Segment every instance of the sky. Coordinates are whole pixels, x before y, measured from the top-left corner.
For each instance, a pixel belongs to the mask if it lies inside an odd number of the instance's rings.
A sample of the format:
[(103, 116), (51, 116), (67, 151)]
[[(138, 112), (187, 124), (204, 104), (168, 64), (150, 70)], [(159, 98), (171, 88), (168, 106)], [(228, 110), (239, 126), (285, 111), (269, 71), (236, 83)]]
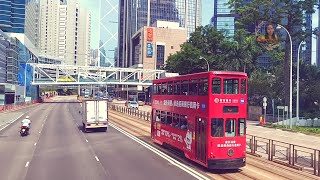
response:
[[(78, 0), (80, 1), (80, 5), (82, 8), (84, 7), (88, 9), (91, 13), (91, 48), (93, 49), (97, 49), (99, 44), (99, 0)], [(210, 23), (210, 20), (213, 15), (213, 0), (202, 0), (202, 25), (204, 26)], [(312, 63), (313, 65), (316, 61), (316, 40), (317, 39), (313, 38), (312, 47)], [(318, 27), (318, 10), (314, 13), (313, 17), (312, 22), (313, 27)]]

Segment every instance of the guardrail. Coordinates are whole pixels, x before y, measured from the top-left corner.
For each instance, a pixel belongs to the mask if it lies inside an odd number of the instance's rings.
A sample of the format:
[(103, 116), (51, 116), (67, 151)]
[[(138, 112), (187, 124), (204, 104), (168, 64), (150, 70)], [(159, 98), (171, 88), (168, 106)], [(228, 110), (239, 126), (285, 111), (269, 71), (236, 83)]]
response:
[(109, 109), (119, 112), (132, 116), (137, 117), (144, 120), (149, 121), (151, 120), (151, 113), (149, 112), (139, 110), (125, 107), (114, 105), (109, 105)]
[[(297, 170), (304, 171), (315, 175), (320, 177), (320, 150), (310, 148), (288, 143), (275, 140), (247, 134), (247, 138), (246, 143), (247, 153), (255, 156), (267, 159), (274, 162), (293, 168)], [(137, 117), (141, 119), (151, 121), (151, 113), (147, 112), (120, 106), (114, 105), (109, 105), (109, 109), (119, 112), (132, 116)]]

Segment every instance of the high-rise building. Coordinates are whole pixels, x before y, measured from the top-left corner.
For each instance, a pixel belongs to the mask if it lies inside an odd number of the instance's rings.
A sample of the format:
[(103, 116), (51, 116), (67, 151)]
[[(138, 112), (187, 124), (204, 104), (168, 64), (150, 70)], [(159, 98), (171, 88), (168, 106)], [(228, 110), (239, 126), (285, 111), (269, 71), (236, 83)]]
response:
[(80, 15), (79, 19), (81, 19), (81, 21), (79, 21), (79, 34), (77, 38), (80, 40), (78, 41), (83, 43), (79, 43), (78, 48), (78, 58), (80, 59), (84, 59), (85, 61), (83, 65), (87, 65), (91, 62), (89, 62), (90, 50), (90, 43), (91, 37), (90, 39), (91, 31), (91, 14), (85, 9), (80, 9)]
[(7, 32), (20, 33), (24, 33), (25, 21), (25, 7), (26, 1), (24, 0), (1, 0), (0, 3), (0, 27), (2, 31)]
[(178, 22), (180, 27), (186, 28), (187, 39), (191, 33), (194, 32), (196, 27), (201, 25), (201, 5), (202, 0), (137, 0), (138, 1), (121, 0), (119, 5), (120, 9), (119, 28), (119, 34), (118, 57), (116, 66), (121, 67), (129, 67), (132, 63), (131, 53), (132, 51), (131, 38), (140, 28), (145, 26), (149, 26), (154, 23), (158, 20), (173, 22)]
[(40, 29), (40, 54), (44, 56), (55, 57), (59, 58), (64, 59), (64, 63), (70, 65), (87, 65), (90, 47), (91, 23), (91, 14), (85, 9), (80, 7), (79, 0), (69, 1), (53, 1), (41, 0), (40, 3), (41, 8), (40, 9), (41, 26)]
[(231, 12), (233, 9), (228, 7), (227, 2), (228, 4), (228, 0), (214, 0), (213, 5), (214, 12), (213, 16), (211, 20), (212, 25), (218, 29), (219, 30), (223, 29), (228, 31), (228, 35), (232, 36), (234, 35), (235, 25), (235, 15)]

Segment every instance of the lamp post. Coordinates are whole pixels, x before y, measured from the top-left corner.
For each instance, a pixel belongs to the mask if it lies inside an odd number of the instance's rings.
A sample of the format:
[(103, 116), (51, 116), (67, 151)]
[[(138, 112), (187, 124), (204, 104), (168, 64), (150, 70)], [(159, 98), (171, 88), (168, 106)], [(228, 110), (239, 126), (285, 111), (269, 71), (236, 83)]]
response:
[(34, 59), (31, 58), (30, 59), (26, 61), (25, 66), (24, 81), (24, 98), (25, 100), (24, 101), (26, 102), (26, 85), (27, 81), (26, 83), (27, 79), (27, 76), (26, 78), (27, 74), (27, 66), (29, 61)]
[(289, 116), (290, 124), (290, 128), (292, 128), (292, 93), (293, 95), (292, 90), (292, 41), (291, 36), (289, 32), (286, 28), (279, 24), (277, 25), (277, 29), (279, 29), (283, 28), (287, 33), (289, 37), (291, 47), (290, 50), (290, 94), (289, 109)]
[(207, 64), (207, 70), (209, 73), (210, 69), (209, 64), (206, 58), (205, 58), (201, 56), (200, 57), (199, 59), (201, 60), (205, 60)]
[(301, 41), (298, 47), (297, 63), (297, 90), (296, 105), (296, 119), (299, 120), (299, 73), (300, 69), (299, 71), (300, 54), (300, 50), (301, 46), (304, 41)]

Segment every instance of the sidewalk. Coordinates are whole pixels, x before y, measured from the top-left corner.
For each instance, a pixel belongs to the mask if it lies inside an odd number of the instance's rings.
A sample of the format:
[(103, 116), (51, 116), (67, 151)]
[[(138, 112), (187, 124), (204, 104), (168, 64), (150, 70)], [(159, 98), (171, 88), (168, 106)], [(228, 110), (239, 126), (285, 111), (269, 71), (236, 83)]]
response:
[(320, 150), (320, 137), (316, 136), (299, 133), (285, 131), (278, 129), (270, 128), (259, 126), (257, 126), (258, 122), (256, 123), (248, 123), (247, 128), (247, 134), (256, 136), (275, 140), (285, 142), (292, 144), (311, 148)]
[(6, 113), (0, 113), (0, 131), (7, 126), (13, 121), (17, 119), (25, 114), (24, 112), (10, 112)]

